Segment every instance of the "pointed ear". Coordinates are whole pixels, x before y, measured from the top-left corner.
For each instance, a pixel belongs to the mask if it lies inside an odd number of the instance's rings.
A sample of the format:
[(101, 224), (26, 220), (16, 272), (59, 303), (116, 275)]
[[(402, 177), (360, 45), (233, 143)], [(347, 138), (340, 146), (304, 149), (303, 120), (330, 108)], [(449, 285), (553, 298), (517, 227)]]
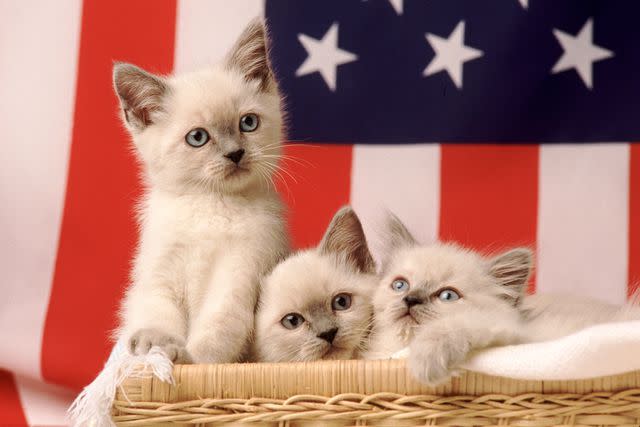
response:
[(506, 292), (505, 297), (516, 305), (524, 294), (533, 268), (533, 254), (531, 250), (527, 248), (516, 248), (503, 253), (490, 259), (489, 264), (489, 273), (498, 281), (499, 285), (503, 287)]
[(247, 81), (256, 80), (260, 81), (260, 89), (267, 92), (275, 83), (275, 79), (270, 64), (268, 56), (269, 46), (269, 40), (267, 30), (263, 20), (260, 18), (254, 18), (248, 25), (238, 39), (233, 47), (227, 55), (226, 63), (229, 68), (237, 70), (244, 76)]
[(168, 86), (166, 82), (163, 78), (153, 75), (131, 64), (123, 63), (115, 63), (113, 70), (113, 81), (115, 91), (119, 98), (125, 123), (131, 131), (141, 131), (149, 125), (153, 123), (157, 116), (163, 109), (163, 99), (168, 91)]
[(327, 230), (318, 248), (321, 254), (334, 254), (342, 257), (358, 271), (364, 273), (375, 274), (375, 263), (370, 253), (362, 226), (357, 216), (351, 207), (345, 206), (336, 213)]
[(401, 220), (394, 214), (390, 212), (387, 213), (386, 228), (387, 234), (385, 240), (385, 251), (388, 252), (401, 247), (412, 246), (417, 245), (417, 241)]

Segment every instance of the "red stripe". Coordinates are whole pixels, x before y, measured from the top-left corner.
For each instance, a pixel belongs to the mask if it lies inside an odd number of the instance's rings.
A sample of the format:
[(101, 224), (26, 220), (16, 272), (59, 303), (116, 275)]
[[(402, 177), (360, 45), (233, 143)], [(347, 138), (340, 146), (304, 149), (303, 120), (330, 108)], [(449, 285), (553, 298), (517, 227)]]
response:
[(331, 219), (338, 208), (349, 203), (350, 198), (352, 154), (352, 145), (321, 145), (287, 144), (283, 153), (290, 158), (283, 161), (283, 168), (289, 173), (281, 173), (283, 179), (279, 180), (279, 189), (289, 209), (289, 224), (293, 246), (297, 248), (304, 248), (317, 245)]
[(28, 426), (24, 412), (21, 403), (13, 375), (8, 371), (0, 369), (0, 426)]
[(63, 218), (53, 285), (44, 332), (42, 354), (42, 371), (45, 378), (52, 382), (77, 388), (90, 382), (100, 369), (111, 348), (108, 334), (116, 325), (115, 312), (124, 287), (127, 283), (130, 261), (137, 237), (133, 205), (140, 192), (136, 165), (130, 151), (128, 139), (117, 117), (117, 101), (112, 89), (111, 72), (114, 60), (129, 61), (156, 72), (169, 73), (173, 66), (176, 10), (176, 0), (150, 0), (142, 1), (114, 0), (108, 1), (86, 0), (83, 9), (73, 135)]
[(632, 143), (630, 149), (630, 172), (629, 195), (629, 268), (628, 274), (629, 280), (628, 292), (630, 297), (636, 290), (640, 289), (640, 143)]
[(441, 193), (440, 238), (444, 240), (454, 240), (478, 250), (488, 252), (518, 245), (525, 245), (535, 248), (537, 227), (539, 146), (533, 145), (451, 145), (443, 144), (441, 151)]

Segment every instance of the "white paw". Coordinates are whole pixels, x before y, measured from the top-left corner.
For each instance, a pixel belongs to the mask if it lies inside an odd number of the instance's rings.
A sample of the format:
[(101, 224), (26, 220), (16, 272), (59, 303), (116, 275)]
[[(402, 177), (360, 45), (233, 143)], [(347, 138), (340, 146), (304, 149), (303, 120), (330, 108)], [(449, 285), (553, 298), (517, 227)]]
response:
[(390, 359), (407, 359), (409, 356), (410, 352), (409, 347), (406, 347), (394, 353), (390, 356)]
[(441, 384), (449, 379), (456, 374), (458, 368), (466, 359), (470, 350), (468, 342), (456, 336), (437, 336), (432, 338), (424, 337), (421, 339), (417, 339), (412, 343), (408, 360), (408, 366), (411, 374), (419, 381), (428, 385), (433, 386)]
[(152, 347), (157, 347), (162, 350), (171, 361), (175, 363), (191, 363), (191, 358), (185, 348), (184, 340), (170, 335), (156, 329), (141, 329), (134, 333), (129, 340), (129, 351), (135, 355), (146, 355)]

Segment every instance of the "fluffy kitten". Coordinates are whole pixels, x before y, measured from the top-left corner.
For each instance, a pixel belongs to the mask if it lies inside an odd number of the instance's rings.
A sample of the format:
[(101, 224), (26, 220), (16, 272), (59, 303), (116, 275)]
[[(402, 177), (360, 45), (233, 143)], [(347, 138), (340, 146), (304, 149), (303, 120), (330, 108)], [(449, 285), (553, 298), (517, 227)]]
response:
[(374, 296), (375, 318), (374, 333), (369, 358), (386, 357), (409, 345), (409, 369), (418, 379), (428, 384), (437, 384), (450, 377), (471, 351), (486, 347), (552, 339), (566, 335), (588, 326), (604, 322), (640, 318), (637, 308), (614, 306), (582, 298), (544, 295), (526, 296), (526, 288), (533, 264), (532, 254), (529, 249), (519, 248), (488, 258), (453, 244), (439, 243), (421, 247), (397, 218), (391, 217), (389, 223), (389, 256), (383, 267), (382, 280)]
[(372, 316), (371, 296), (377, 284), (374, 262), (370, 254), (360, 221), (351, 208), (345, 207), (336, 213), (321, 242), (317, 248), (300, 252), (280, 263), (265, 279), (256, 318), (255, 356), (257, 360), (273, 362), (296, 361), (308, 361), (320, 359), (346, 359), (358, 357), (367, 338)]
[(154, 345), (162, 347), (175, 362), (232, 362), (241, 359), (253, 328), (259, 279), (286, 254), (288, 246), (282, 218), (282, 205), (273, 185), (271, 174), (278, 166), (283, 128), (280, 95), (269, 63), (266, 31), (261, 21), (255, 19), (245, 30), (221, 65), (195, 72), (167, 78), (153, 75), (127, 63), (114, 66), (114, 86), (121, 103), (123, 120), (132, 137), (136, 154), (142, 165), (146, 193), (140, 208), (141, 235), (132, 273), (131, 283), (122, 305), (120, 335), (127, 340), (132, 354), (144, 354)]

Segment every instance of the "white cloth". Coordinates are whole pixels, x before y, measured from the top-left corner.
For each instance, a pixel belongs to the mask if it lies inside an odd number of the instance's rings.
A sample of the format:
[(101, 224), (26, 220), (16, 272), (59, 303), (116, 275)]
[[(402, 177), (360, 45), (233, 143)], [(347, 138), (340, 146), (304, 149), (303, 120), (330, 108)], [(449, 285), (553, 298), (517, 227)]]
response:
[[(464, 369), (491, 375), (527, 380), (576, 380), (624, 373), (640, 369), (640, 321), (623, 322), (603, 324), (587, 328), (565, 337), (550, 341), (485, 349), (476, 353), (463, 365)], [(393, 358), (407, 358), (408, 348), (395, 354)]]
[(127, 377), (142, 377), (154, 375), (163, 381), (173, 383), (172, 371), (174, 365), (158, 347), (152, 347), (148, 354), (143, 356), (134, 356), (128, 353), (123, 343), (119, 341), (114, 347), (110, 356), (103, 369), (93, 382), (86, 387), (75, 400), (67, 412), (73, 427), (116, 427), (110, 415), (115, 396), (116, 390)]

